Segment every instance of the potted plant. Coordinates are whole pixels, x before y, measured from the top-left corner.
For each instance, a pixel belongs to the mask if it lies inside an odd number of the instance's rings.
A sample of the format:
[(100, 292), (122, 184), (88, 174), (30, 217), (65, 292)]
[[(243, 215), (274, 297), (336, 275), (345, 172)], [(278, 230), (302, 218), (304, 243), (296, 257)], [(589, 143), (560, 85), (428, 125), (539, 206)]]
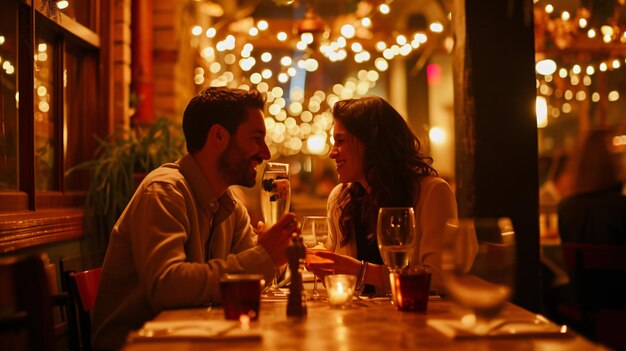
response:
[(85, 200), (85, 233), (95, 246), (94, 250), (97, 255), (103, 255), (106, 249), (110, 232), (135, 191), (136, 187), (146, 174), (164, 163), (175, 161), (182, 156), (184, 148), (184, 140), (181, 126), (165, 117), (161, 117), (150, 126), (146, 128), (137, 127), (123, 133), (119, 132), (105, 139), (97, 138), (99, 145), (93, 160), (86, 161), (70, 169), (67, 173), (83, 170), (90, 171), (90, 181)]

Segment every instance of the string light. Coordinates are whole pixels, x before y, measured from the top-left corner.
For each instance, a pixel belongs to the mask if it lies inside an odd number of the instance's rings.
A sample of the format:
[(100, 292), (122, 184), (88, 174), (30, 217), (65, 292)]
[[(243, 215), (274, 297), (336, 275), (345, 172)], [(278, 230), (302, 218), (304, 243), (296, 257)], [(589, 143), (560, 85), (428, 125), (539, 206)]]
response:
[(58, 9), (62, 10), (67, 8), (68, 6), (69, 8), (69, 2), (65, 0), (60, 0), (62, 1), (57, 1), (56, 5)]
[[(537, 113), (538, 128), (547, 127), (547, 118), (545, 124), (540, 118), (546, 118), (548, 114), (553, 118), (557, 118), (563, 113), (569, 114), (572, 110), (572, 102), (582, 102), (588, 99), (595, 103), (600, 102), (603, 98), (610, 102), (616, 102), (621, 98), (616, 90), (612, 90), (603, 97), (598, 91), (592, 91), (594, 77), (600, 72), (604, 74), (621, 69), (624, 58), (611, 57), (619, 54), (607, 51), (607, 57), (595, 62), (582, 64), (574, 62), (575, 57), (562, 57), (560, 62), (555, 58), (538, 61), (536, 65), (537, 79), (537, 90), (538, 104), (540, 98), (546, 101), (545, 111), (549, 113), (545, 115)], [(545, 22), (540, 21), (537, 23), (543, 23), (547, 41), (551, 39), (557, 48), (562, 49), (575, 42), (577, 34), (584, 36), (583, 40), (600, 42), (600, 46), (612, 43), (626, 43), (626, 33), (623, 26), (605, 24), (590, 28), (589, 21), (590, 13), (587, 9), (578, 10), (573, 17), (568, 11), (563, 11), (558, 14), (553, 4), (548, 4), (543, 7), (545, 15), (541, 15)], [(571, 86), (563, 91), (562, 80)], [(535, 3), (535, 7), (540, 9), (538, 0)], [(553, 82), (555, 76), (559, 82)], [(557, 73), (553, 78), (552, 73)]]
[[(375, 85), (383, 73), (389, 69), (389, 61), (400, 55), (406, 56), (419, 49), (420, 45), (428, 41), (428, 35), (423, 32), (395, 35), (392, 42), (378, 41), (375, 46), (376, 52), (371, 52), (360, 41), (360, 30), (367, 30), (373, 26), (371, 17), (364, 16), (342, 26), (334, 39), (329, 31), (319, 35), (307, 31), (291, 37), (285, 32), (273, 33), (270, 24), (264, 20), (244, 25), (243, 31), (248, 35), (247, 42), (241, 44), (235, 36), (210, 27), (205, 30), (199, 25), (192, 26), (191, 33), (195, 38), (203, 34), (211, 41), (196, 41), (191, 44), (197, 48), (205, 68), (197, 67), (194, 72), (194, 83), (198, 85), (229, 86), (258, 90), (266, 94), (268, 104), (265, 122), (267, 130), (267, 142), (273, 154), (292, 155), (300, 152), (314, 154), (327, 153), (330, 147), (332, 120), (331, 108), (337, 100), (367, 95)], [(329, 62), (343, 61), (351, 55), (357, 64), (371, 66), (366, 69), (360, 69), (354, 77), (348, 77), (342, 84), (335, 84), (330, 92), (318, 90), (311, 96), (305, 98), (303, 90), (291, 89), (289, 99), (283, 97), (284, 92), (280, 86), (299, 76), (298, 71), (312, 73), (320, 70), (320, 62), (310, 54), (316, 47)], [(302, 57), (297, 59), (271, 50), (255, 52), (254, 39), (279, 42), (278, 48), (296, 48)], [(432, 33), (444, 32), (444, 25), (436, 21), (429, 28)], [(239, 76), (233, 73), (236, 67), (241, 68)], [(277, 66), (275, 55), (280, 55)]]

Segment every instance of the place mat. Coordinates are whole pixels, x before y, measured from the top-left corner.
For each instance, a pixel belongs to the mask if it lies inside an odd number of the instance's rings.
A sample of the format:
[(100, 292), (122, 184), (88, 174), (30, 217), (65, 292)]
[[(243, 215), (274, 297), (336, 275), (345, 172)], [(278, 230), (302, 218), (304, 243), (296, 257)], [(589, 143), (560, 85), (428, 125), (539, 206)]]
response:
[(439, 319), (428, 320), (427, 324), (448, 338), (456, 340), (480, 338), (506, 338), (569, 337), (571, 336), (566, 325), (558, 325), (551, 322), (543, 317), (539, 316), (535, 319), (512, 319), (508, 320), (502, 319), (496, 319), (491, 322), (492, 330), (485, 335), (478, 335), (467, 329), (459, 320)]
[(261, 331), (242, 327), (240, 321), (214, 320), (177, 320), (175, 321), (160, 321), (146, 322), (142, 328), (130, 334), (128, 340), (129, 342), (160, 341), (174, 341), (178, 340), (193, 341), (206, 341), (214, 340), (218, 341), (262, 340)]

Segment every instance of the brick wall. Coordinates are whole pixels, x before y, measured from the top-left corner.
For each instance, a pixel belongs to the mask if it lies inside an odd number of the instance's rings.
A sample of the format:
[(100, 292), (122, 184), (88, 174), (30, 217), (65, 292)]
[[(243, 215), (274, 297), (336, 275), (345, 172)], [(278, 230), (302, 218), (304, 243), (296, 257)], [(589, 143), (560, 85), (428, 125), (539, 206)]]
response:
[[(189, 100), (196, 92), (196, 87), (193, 82), (194, 59), (197, 55), (196, 49), (190, 45), (191, 35), (190, 31), (193, 20), (187, 11), (188, 5), (185, 1), (171, 0), (153, 0), (154, 51), (154, 110), (155, 118), (166, 116), (179, 121)], [(131, 8), (132, 0), (114, 0), (114, 46), (113, 50), (114, 64), (113, 72), (114, 86), (113, 125), (115, 129), (128, 129), (130, 125), (130, 117), (133, 113), (130, 103), (131, 93)]]
[(166, 116), (176, 120), (181, 120), (183, 112), (189, 100), (195, 93), (195, 87), (193, 83), (194, 56), (195, 52), (190, 45), (190, 18), (185, 12), (186, 5), (184, 1), (168, 0), (155, 0), (153, 9), (154, 21), (154, 105), (155, 117)]

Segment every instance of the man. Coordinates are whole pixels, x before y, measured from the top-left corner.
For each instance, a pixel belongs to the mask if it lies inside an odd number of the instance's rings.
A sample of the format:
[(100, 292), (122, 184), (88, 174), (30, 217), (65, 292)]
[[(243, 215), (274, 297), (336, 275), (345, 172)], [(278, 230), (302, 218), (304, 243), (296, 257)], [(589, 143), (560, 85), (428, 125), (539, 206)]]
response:
[(163, 309), (191, 306), (220, 302), (219, 277), (225, 273), (242, 272), (263, 274), (270, 282), (276, 268), (286, 262), (286, 250), (292, 233), (298, 226), (293, 214), (287, 214), (275, 225), (259, 236), (257, 246), (253, 242), (253, 230), (246, 209), (233, 199), (228, 187), (232, 185), (254, 186), (257, 166), (271, 157), (265, 141), (266, 130), (262, 111), (265, 101), (260, 92), (225, 88), (207, 88), (189, 102), (183, 117), (183, 127), (188, 153), (175, 163), (165, 164), (149, 174), (141, 184), (113, 229), (105, 260), (94, 312), (94, 346), (98, 349), (116, 349), (121, 347), (128, 332), (137, 329)]

